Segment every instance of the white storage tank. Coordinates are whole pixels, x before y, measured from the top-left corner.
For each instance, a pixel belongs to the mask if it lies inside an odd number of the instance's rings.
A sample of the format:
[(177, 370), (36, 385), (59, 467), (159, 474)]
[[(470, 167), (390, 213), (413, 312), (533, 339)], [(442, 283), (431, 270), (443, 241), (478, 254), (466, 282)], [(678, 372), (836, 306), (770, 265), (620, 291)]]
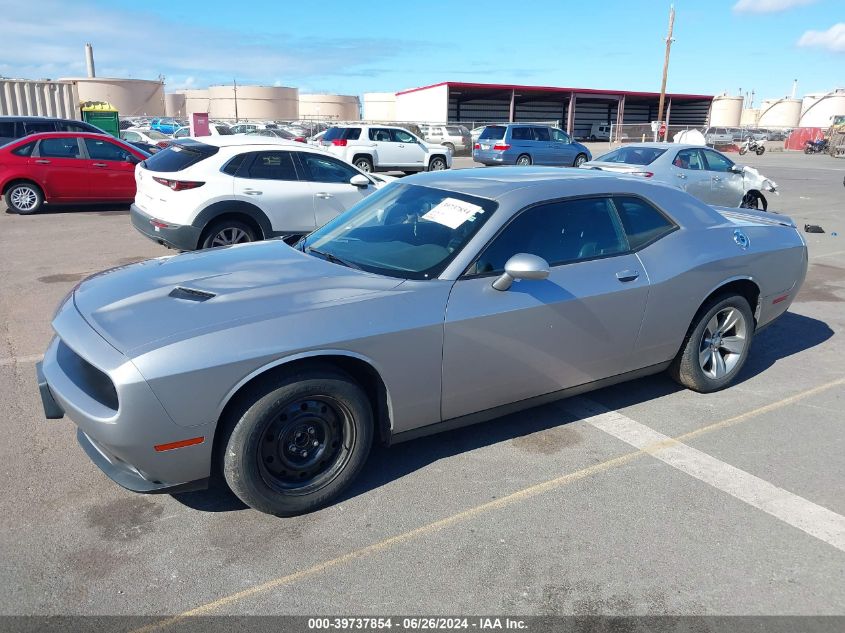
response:
[(163, 116), (165, 112), (164, 85), (163, 81), (155, 80), (94, 77), (70, 78), (61, 80), (76, 83), (79, 100), (83, 102), (106, 102), (115, 107), (121, 116)]
[(721, 127), (738, 127), (740, 124), (741, 116), (744, 100), (742, 96), (719, 95), (713, 98), (710, 117), (710, 125)]
[(753, 127), (757, 126), (760, 114), (760, 110), (755, 108), (747, 108), (742, 110), (740, 121), (740, 126), (747, 127)]
[(765, 128), (772, 127), (793, 128), (798, 126), (801, 114), (801, 107), (802, 103), (800, 99), (782, 98), (780, 99), (774, 99), (764, 100), (761, 105), (758, 126)]
[(210, 100), (208, 89), (190, 89), (184, 91), (185, 102), (184, 111), (184, 116), (189, 116), (194, 113), (208, 113)]
[(802, 102), (802, 111), (800, 121), (800, 127), (809, 127), (828, 128), (832, 123), (833, 117), (837, 115), (845, 115), (845, 89), (837, 89), (827, 93), (806, 94)]
[(165, 108), (166, 116), (171, 117), (186, 117), (186, 94), (179, 92), (165, 93)]
[(363, 94), (363, 119), (370, 121), (381, 121), (390, 122), (396, 120), (396, 97), (395, 93), (389, 92), (376, 92)]
[(295, 120), (299, 118), (299, 98), (298, 89), (289, 87), (249, 86), (217, 85), (208, 88), (209, 102), (209, 114), (212, 118), (229, 119), (286, 120)]
[(299, 94), (299, 117), (306, 119), (319, 119), (343, 121), (349, 121), (360, 120), (360, 102), (358, 96), (326, 94)]

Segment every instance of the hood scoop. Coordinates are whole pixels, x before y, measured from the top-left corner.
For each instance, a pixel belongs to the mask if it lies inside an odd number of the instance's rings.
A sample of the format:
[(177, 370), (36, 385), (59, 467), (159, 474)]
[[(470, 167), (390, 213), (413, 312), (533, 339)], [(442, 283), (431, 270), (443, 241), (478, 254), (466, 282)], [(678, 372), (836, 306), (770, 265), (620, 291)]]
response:
[(176, 287), (170, 292), (168, 296), (179, 299), (197, 302), (203, 302), (216, 296), (214, 293), (183, 287)]

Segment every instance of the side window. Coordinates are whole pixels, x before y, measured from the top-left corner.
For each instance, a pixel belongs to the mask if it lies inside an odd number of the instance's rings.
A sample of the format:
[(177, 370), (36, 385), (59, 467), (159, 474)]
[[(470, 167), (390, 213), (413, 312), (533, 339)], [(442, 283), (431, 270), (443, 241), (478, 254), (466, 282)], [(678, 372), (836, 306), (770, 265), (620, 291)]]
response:
[(25, 129), (26, 134), (32, 134), (46, 132), (57, 132), (55, 123), (51, 121), (44, 122), (24, 121), (23, 125)]
[(540, 127), (532, 128), (534, 135), (534, 139), (538, 141), (550, 141), (550, 136), (548, 128)]
[(284, 151), (264, 151), (254, 153), (254, 159), (247, 171), (247, 177), (253, 179), (294, 181), (298, 179), (293, 163), (290, 152)]
[(39, 156), (51, 158), (81, 158), (80, 150), (76, 138), (51, 138), (41, 140), (39, 144), (38, 151)]
[(529, 253), (542, 257), (553, 266), (628, 252), (628, 244), (609, 198), (586, 198), (548, 203), (531, 208), (518, 215), (494, 240), (479, 257), (474, 270), (478, 274), (503, 272), (505, 263), (509, 258), (518, 253)]
[(636, 249), (672, 231), (676, 227), (662, 213), (640, 198), (619, 196), (613, 199), (624, 229), (631, 249)]
[(694, 149), (686, 149), (678, 152), (678, 153), (673, 161), (674, 166), (682, 169), (695, 170), (700, 170), (704, 169), (701, 157), (700, 150)]
[(127, 141), (137, 142), (141, 142), (141, 137), (135, 132), (128, 131), (122, 133), (123, 139)]
[(37, 142), (33, 141), (12, 150), (12, 154), (24, 157), (30, 157)]
[(221, 171), (226, 174), (234, 176), (248, 157), (251, 160), (254, 157), (249, 153), (243, 153), (237, 155), (229, 160), (223, 167)]
[(20, 133), (17, 132), (16, 128), (20, 129), (20, 124), (13, 121), (8, 121), (4, 122), (0, 121), (0, 137), (7, 138), (16, 138), (22, 135), (22, 132)]
[(707, 168), (709, 171), (724, 172), (728, 172), (733, 165), (732, 161), (712, 150), (701, 150), (706, 158)]
[(377, 128), (369, 128), (369, 139), (373, 141), (382, 142), (391, 142), (390, 133), (389, 129)]
[(416, 142), (414, 138), (411, 134), (404, 130), (393, 129), (392, 131), (393, 141), (400, 143), (414, 143)]
[(515, 127), (511, 129), (511, 140), (533, 140), (533, 135), (530, 128), (526, 127)]
[(90, 158), (94, 160), (99, 160), (125, 162), (131, 160), (131, 155), (128, 151), (117, 145), (105, 140), (85, 138), (85, 144)]
[(553, 140), (559, 142), (567, 143), (568, 144), (572, 142), (570, 138), (566, 133), (561, 130), (555, 128), (551, 128), (551, 135)]
[(69, 132), (91, 132), (91, 129), (79, 124), (67, 121), (59, 121), (56, 125), (58, 131)]
[(308, 179), (314, 182), (333, 183), (348, 183), (352, 177), (359, 174), (349, 166), (339, 161), (332, 158), (308, 152), (302, 152), (299, 155), (305, 167)]

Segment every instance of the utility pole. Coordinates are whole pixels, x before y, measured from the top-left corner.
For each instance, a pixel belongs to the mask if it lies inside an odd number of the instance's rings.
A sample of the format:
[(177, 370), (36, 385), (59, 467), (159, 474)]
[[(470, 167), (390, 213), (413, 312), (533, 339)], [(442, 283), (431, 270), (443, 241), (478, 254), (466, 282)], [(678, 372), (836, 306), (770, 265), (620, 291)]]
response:
[(663, 109), (664, 105), (670, 52), (671, 45), (673, 41), (672, 36), (673, 32), (674, 18), (675, 14), (673, 5), (670, 5), (668, 32), (666, 40), (666, 46), (661, 88), (658, 111), (658, 121), (663, 121)]
[(233, 88), (234, 102), (234, 106), (235, 122), (238, 123), (238, 114), (237, 91), (237, 86), (236, 79), (233, 79)]

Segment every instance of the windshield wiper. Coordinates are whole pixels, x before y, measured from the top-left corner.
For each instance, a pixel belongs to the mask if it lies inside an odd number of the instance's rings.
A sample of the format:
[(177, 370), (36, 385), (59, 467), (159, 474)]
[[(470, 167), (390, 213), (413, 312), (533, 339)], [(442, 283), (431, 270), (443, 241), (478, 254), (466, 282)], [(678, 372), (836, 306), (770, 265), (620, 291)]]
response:
[(357, 270), (361, 270), (360, 266), (342, 259), (331, 253), (321, 251), (312, 247), (306, 247), (305, 252), (315, 254), (321, 256), (328, 261), (342, 265)]

